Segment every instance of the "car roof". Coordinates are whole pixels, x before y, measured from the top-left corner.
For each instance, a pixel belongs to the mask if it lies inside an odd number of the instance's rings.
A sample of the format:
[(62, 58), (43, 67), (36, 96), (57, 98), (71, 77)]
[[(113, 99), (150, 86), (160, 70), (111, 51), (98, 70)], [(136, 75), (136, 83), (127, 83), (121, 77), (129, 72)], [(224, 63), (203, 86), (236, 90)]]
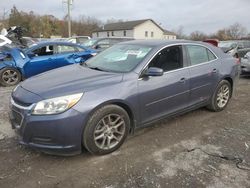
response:
[(80, 46), (82, 46), (74, 43), (63, 41), (41, 41), (43, 42), (38, 42), (34, 45), (56, 45), (54, 44), (61, 45), (69, 45)]
[(39, 42), (35, 43), (25, 50), (28, 51), (29, 51), (41, 46), (48, 45), (68, 45), (75, 46), (85, 49), (87, 48), (81, 45), (69, 42), (61, 41), (41, 41), (43, 42)]
[(188, 43), (195, 44), (206, 45), (204, 46), (211, 45), (204, 42), (197, 41), (185, 40), (167, 40), (161, 39), (163, 40), (156, 40), (152, 39), (150, 40), (136, 40), (126, 41), (119, 44), (125, 44), (140, 45), (154, 47), (158, 47), (170, 45), (175, 44), (179, 44)]

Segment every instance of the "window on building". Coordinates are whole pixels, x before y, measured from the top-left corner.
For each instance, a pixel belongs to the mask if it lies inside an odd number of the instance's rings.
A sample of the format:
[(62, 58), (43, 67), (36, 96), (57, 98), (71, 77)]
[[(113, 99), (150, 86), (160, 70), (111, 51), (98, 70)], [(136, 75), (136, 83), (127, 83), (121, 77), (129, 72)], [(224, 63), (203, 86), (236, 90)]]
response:
[(109, 37), (110, 36), (108, 31), (107, 33), (107, 37)]
[(154, 36), (154, 32), (152, 30), (151, 35), (152, 39)]
[(111, 35), (114, 36), (114, 31), (112, 31)]
[(148, 31), (145, 31), (145, 37), (148, 37)]
[(126, 34), (126, 30), (124, 30), (123, 33), (124, 36), (128, 35)]

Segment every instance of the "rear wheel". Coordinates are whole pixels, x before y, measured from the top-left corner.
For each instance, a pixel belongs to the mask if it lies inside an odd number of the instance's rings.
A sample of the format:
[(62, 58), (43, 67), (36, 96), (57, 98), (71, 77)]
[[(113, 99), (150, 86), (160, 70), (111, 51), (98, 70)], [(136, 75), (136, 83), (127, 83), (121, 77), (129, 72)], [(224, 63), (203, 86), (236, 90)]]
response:
[(208, 104), (207, 108), (213, 111), (220, 111), (224, 109), (227, 105), (230, 99), (232, 91), (232, 87), (230, 83), (226, 80), (222, 80), (218, 85), (213, 95), (209, 105)]
[(88, 151), (93, 154), (101, 155), (110, 153), (116, 150), (121, 146), (128, 134), (130, 125), (130, 120), (128, 115), (126, 111), (122, 108), (116, 105), (108, 105), (101, 108), (94, 113), (89, 120), (84, 131), (83, 136), (83, 144)]
[(0, 71), (0, 84), (3, 86), (12, 86), (18, 84), (21, 80), (21, 75), (19, 71), (17, 69), (13, 68), (5, 68), (1, 70)]

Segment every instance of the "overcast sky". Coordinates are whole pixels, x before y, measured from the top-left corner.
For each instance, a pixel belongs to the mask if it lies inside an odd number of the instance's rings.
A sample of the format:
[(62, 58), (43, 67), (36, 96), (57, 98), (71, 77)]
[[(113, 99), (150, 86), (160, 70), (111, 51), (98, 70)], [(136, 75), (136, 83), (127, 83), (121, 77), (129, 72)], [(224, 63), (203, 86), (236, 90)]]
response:
[[(248, 29), (250, 33), (250, 0), (149, 0), (151, 1), (145, 0), (73, 0), (72, 13), (73, 17), (76, 18), (80, 15), (92, 16), (103, 21), (114, 18), (115, 19), (131, 20), (151, 18), (167, 30), (175, 30), (182, 26), (183, 26), (183, 31), (187, 34), (193, 31), (199, 30), (209, 34), (214, 32), (222, 28), (227, 27), (237, 22), (241, 24)], [(7, 11), (11, 9), (15, 5), (19, 10), (28, 11), (33, 11), (41, 15), (44, 14), (51, 14), (59, 18), (61, 18), (66, 15), (66, 4), (61, 0), (0, 0), (0, 15), (4, 9)]]

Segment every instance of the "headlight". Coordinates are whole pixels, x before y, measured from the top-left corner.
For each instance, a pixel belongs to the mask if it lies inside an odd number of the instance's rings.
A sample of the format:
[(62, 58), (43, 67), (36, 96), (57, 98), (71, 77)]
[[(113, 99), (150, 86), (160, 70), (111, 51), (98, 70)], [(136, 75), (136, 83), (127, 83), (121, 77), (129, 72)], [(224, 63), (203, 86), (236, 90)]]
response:
[(38, 102), (35, 106), (32, 112), (32, 114), (36, 115), (40, 115), (55, 114), (61, 113), (69, 109), (73, 106), (79, 101), (83, 94), (84, 93), (78, 93), (80, 94), (76, 94), (65, 96), (49, 99)]

